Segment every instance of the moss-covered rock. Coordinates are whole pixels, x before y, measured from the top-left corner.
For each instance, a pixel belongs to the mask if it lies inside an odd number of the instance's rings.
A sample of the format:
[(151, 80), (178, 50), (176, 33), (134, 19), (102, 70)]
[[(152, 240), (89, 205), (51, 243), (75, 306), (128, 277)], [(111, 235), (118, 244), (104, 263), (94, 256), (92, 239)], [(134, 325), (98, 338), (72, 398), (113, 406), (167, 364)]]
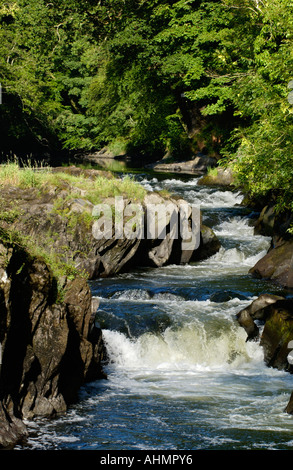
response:
[(216, 167), (209, 171), (198, 180), (198, 184), (201, 185), (211, 186), (215, 186), (234, 187), (235, 181), (232, 171), (230, 168), (226, 168)]
[(287, 370), (293, 373), (293, 367), (288, 361), (288, 357), (289, 351), (288, 346), (289, 342), (293, 340), (293, 299), (282, 299), (284, 300), (279, 300), (265, 308), (265, 324), (261, 338), (260, 344), (263, 348), (265, 361), (269, 366), (283, 370)]

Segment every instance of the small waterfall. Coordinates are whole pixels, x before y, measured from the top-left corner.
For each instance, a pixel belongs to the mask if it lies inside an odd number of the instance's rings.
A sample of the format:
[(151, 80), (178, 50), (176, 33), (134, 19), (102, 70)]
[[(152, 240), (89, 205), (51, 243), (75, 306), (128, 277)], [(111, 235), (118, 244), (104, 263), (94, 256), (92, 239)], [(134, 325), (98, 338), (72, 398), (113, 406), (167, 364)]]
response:
[(179, 328), (167, 328), (163, 333), (144, 333), (136, 339), (131, 339), (116, 331), (104, 330), (104, 338), (111, 362), (116, 367), (125, 369), (154, 370), (163, 369), (171, 371), (175, 368), (182, 371), (182, 374), (205, 370), (209, 371), (221, 368), (226, 369), (244, 366), (250, 361), (263, 361), (262, 352), (258, 345), (246, 342), (246, 334), (240, 329), (231, 324), (220, 330), (215, 331), (215, 327), (206, 328), (202, 322), (194, 321), (193, 323)]

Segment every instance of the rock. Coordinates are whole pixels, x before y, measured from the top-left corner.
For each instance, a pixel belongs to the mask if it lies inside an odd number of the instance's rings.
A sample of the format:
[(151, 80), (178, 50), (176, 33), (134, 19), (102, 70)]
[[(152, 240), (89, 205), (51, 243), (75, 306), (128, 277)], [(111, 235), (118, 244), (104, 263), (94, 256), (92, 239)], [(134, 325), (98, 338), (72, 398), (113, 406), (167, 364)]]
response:
[[(170, 198), (165, 199), (158, 194), (152, 193), (145, 197), (144, 202), (146, 211), (149, 204), (161, 204), (170, 210), (170, 214), (166, 218), (164, 223), (161, 227), (161, 231), (157, 236), (152, 239), (146, 238), (137, 252), (137, 261), (138, 265), (154, 266), (158, 267), (170, 264), (184, 264), (205, 259), (215, 254), (220, 249), (221, 245), (214, 232), (208, 227), (202, 224), (200, 211), (195, 209), (194, 213), (185, 200)], [(195, 229), (193, 239), (190, 244), (186, 243), (181, 230), (179, 214), (190, 232), (192, 223)], [(177, 221), (173, 225), (170, 220)], [(180, 213), (182, 207), (185, 209)]]
[[(272, 201), (268, 204), (263, 202), (263, 205), (258, 218), (255, 223), (255, 234), (259, 234), (272, 237), (273, 239), (273, 245), (277, 244), (281, 240), (286, 241), (293, 237), (288, 234), (288, 230), (293, 222), (293, 214), (289, 211), (279, 212), (276, 208), (274, 201)], [(256, 205), (259, 202), (255, 201)]]
[(257, 339), (259, 336), (259, 330), (252, 317), (247, 309), (244, 309), (236, 315), (239, 323), (245, 330), (247, 334), (247, 342), (248, 340)]
[(267, 365), (282, 370), (287, 370), (293, 373), (293, 367), (288, 362), (288, 353), (289, 355), (288, 343), (293, 340), (293, 299), (282, 299), (284, 300), (279, 300), (273, 304), (266, 307), (265, 310), (265, 325), (261, 337), (260, 344), (263, 348), (264, 352), (264, 359)]
[[(293, 365), (288, 360), (288, 356), (293, 348), (288, 346), (293, 339), (293, 298), (285, 299), (284, 297), (266, 294), (262, 295), (246, 308), (236, 315), (240, 325), (247, 331), (248, 336), (248, 340), (259, 338), (259, 331), (253, 320), (261, 320), (264, 324), (260, 339), (260, 345), (263, 349), (265, 362), (268, 366), (293, 373)], [(293, 391), (285, 410), (288, 413), (293, 414)]]
[[(196, 240), (193, 246), (186, 247), (179, 233), (176, 237), (176, 228), (171, 224), (171, 220), (168, 215), (164, 222), (160, 218), (161, 232), (167, 235), (162, 237), (158, 232), (151, 240), (146, 232), (140, 237), (115, 237), (114, 221), (116, 210), (114, 197), (106, 199), (102, 202), (112, 208), (112, 231), (110, 237), (99, 238), (95, 236), (94, 226), (95, 222), (91, 217), (93, 204), (82, 195), (73, 199), (69, 198), (71, 188), (66, 185), (60, 189), (52, 188), (42, 195), (37, 190), (23, 190), (19, 188), (15, 191), (10, 188), (1, 190), (3, 197), (13, 206), (17, 199), (21, 214), (14, 222), (13, 228), (18, 231), (38, 240), (38, 244), (46, 251), (49, 245), (64, 263), (73, 264), (80, 272), (85, 271), (90, 279), (113, 276), (136, 266), (150, 266), (157, 267), (169, 264), (182, 264), (203, 259), (216, 253), (220, 247), (220, 243), (211, 229), (202, 225), (199, 231), (199, 247)], [(175, 209), (174, 213), (179, 212), (182, 204), (188, 205), (186, 201), (152, 192), (147, 194), (141, 204), (146, 230), (147, 224), (147, 206), (156, 204)], [(123, 198), (124, 211), (134, 202), (129, 199)], [(124, 214), (124, 223), (130, 218)], [(187, 222), (191, 223), (191, 211)], [(200, 211), (196, 217), (200, 220)], [(56, 200), (58, 204), (56, 209)]]
[(209, 167), (214, 167), (218, 161), (214, 158), (203, 155), (197, 155), (191, 160), (186, 161), (182, 162), (178, 161), (178, 162), (167, 163), (163, 161), (155, 163), (156, 164), (147, 165), (147, 167), (153, 169), (154, 171), (174, 173), (197, 175), (199, 176), (205, 174)]
[(248, 335), (247, 340), (258, 339), (259, 337), (259, 329), (253, 320), (264, 320), (266, 315), (264, 308), (284, 298), (283, 297), (269, 294), (262, 294), (247, 307), (239, 312), (236, 316), (238, 321), (240, 325), (244, 328)]
[(253, 268), (251, 268), (249, 272), (254, 276), (258, 278), (262, 278), (270, 280), (287, 288), (293, 288), (293, 240), (288, 241), (283, 241), (278, 245), (270, 250), (263, 258), (259, 260)]
[(76, 401), (80, 386), (86, 382), (105, 377), (101, 365), (103, 354), (102, 333), (94, 324), (92, 297), (87, 281), (83, 278), (77, 276), (73, 281), (63, 277), (63, 299), (57, 300), (57, 282), (45, 261), (41, 258), (30, 256), (25, 249), (11, 243), (0, 243), (0, 336), (2, 356), (2, 365), (0, 379), (1, 402), (0, 415), (0, 445), (4, 446), (16, 444), (25, 434), (24, 427), (19, 420), (37, 417), (51, 417), (65, 412), (70, 404)]
[(201, 227), (201, 239), (199, 248), (194, 252), (191, 261), (200, 261), (208, 258), (216, 254), (221, 248), (221, 244), (219, 240), (216, 235), (211, 228), (202, 224)]
[(198, 185), (217, 186), (233, 186), (235, 181), (232, 171), (230, 168), (222, 168), (218, 167), (211, 172), (209, 172), (201, 177), (198, 181)]
[[(189, 262), (194, 250), (196, 250), (199, 243), (200, 227), (200, 214), (195, 214), (194, 217), (199, 215), (198, 219), (194, 221), (198, 228), (198, 240), (195, 236), (194, 243), (189, 248), (184, 247), (180, 226), (182, 217), (187, 227), (190, 227), (191, 208), (183, 199), (163, 198), (160, 194), (154, 193), (149, 193), (144, 197), (145, 225), (145, 242), (142, 246), (142, 250), (146, 250), (147, 256), (144, 261), (147, 265), (159, 267), (169, 264), (183, 264)], [(187, 210), (181, 211), (182, 206)]]
[(293, 391), (290, 397), (289, 401), (284, 411), (288, 413), (289, 414), (293, 414)]
[(23, 441), (28, 435), (27, 429), (25, 425), (21, 419), (17, 418), (13, 415), (9, 414), (5, 408), (2, 402), (0, 400), (0, 449), (3, 448), (7, 449), (12, 448), (19, 442)]
[(255, 234), (261, 234), (266, 236), (270, 236), (274, 235), (275, 231), (275, 211), (274, 206), (270, 206), (266, 205), (262, 210), (255, 224)]

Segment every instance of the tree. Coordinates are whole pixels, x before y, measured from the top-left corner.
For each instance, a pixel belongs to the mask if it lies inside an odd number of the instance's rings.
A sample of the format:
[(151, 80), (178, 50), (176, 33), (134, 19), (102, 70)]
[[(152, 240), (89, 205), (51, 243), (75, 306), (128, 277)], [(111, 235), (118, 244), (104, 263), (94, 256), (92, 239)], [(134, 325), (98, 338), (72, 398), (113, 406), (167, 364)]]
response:
[(252, 13), (261, 27), (253, 43), (253, 60), (249, 68), (249, 74), (240, 78), (236, 83), (234, 88), (237, 111), (247, 125), (234, 130), (237, 151), (232, 156), (234, 163), (234, 169), (238, 176), (240, 182), (249, 193), (257, 197), (270, 194), (276, 201), (280, 210), (292, 208), (293, 144), (293, 133), (292, 108), (288, 101), (288, 83), (292, 77), (293, 61), (293, 4), (288, 0), (269, 0), (260, 2), (258, 10)]

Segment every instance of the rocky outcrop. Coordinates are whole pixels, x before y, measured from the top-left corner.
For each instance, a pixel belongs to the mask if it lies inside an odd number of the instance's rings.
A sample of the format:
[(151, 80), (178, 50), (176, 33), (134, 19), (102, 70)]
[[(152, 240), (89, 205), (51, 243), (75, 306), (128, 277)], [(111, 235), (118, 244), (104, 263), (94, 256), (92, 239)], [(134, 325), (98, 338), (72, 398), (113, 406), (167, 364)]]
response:
[(15, 244), (0, 243), (0, 332), (1, 354), (0, 388), (0, 446), (4, 447), (13, 446), (27, 435), (22, 419), (26, 418), (31, 419), (38, 416), (45, 417), (52, 417), (67, 410), (68, 405), (76, 401), (79, 388), (85, 382), (105, 377), (101, 365), (103, 346), (101, 331), (94, 324), (95, 305), (93, 310), (91, 292), (85, 279), (77, 277), (73, 280), (62, 278), (62, 291), (57, 289), (57, 282), (46, 262), (42, 258), (31, 257), (25, 249)]
[[(76, 400), (79, 388), (86, 382), (105, 377), (101, 365), (104, 352), (101, 330), (94, 325), (94, 318), (96, 310), (86, 278), (74, 273), (74, 277), (65, 274), (57, 279), (48, 262), (40, 255), (31, 255), (23, 243), (28, 240), (34, 241), (40, 253), (51, 255), (51, 261), (57, 257), (62, 266), (69, 262), (81, 273), (85, 270), (89, 279), (114, 275), (134, 266), (163, 266), (169, 263), (185, 263), (209, 257), (219, 250), (220, 244), (212, 230), (202, 225), (199, 211), (196, 220), (198, 235), (193, 245), (184, 245), (180, 229), (177, 237), (173, 234), (174, 227), (168, 214), (161, 228), (165, 236), (159, 233), (154, 237), (123, 237), (96, 238), (94, 228), (93, 205), (78, 188), (74, 188), (74, 198), (69, 184), (65, 180), (63, 185), (40, 191), (35, 188), (26, 189), (7, 187), (1, 189), (1, 196), (7, 210), (3, 211), (0, 228), (0, 288), (0, 447), (13, 446), (27, 435), (23, 420), (38, 417), (52, 417), (66, 411), (68, 406)], [(148, 217), (148, 208), (150, 204), (166, 205), (178, 214), (181, 205), (187, 203), (177, 198), (166, 197), (150, 192), (141, 203), (144, 222)], [(188, 228), (192, 221), (192, 215), (188, 210), (185, 214)], [(129, 208), (133, 201), (123, 198), (124, 209)], [(113, 197), (103, 201), (111, 207)], [(130, 222), (126, 210), (124, 222)], [(89, 178), (98, 176), (90, 171)]]
[(255, 222), (255, 227), (254, 231), (257, 236), (259, 234), (271, 237), (271, 246), (267, 254), (257, 262), (255, 266), (249, 271), (254, 277), (267, 279), (286, 288), (293, 288), (293, 240), (292, 236), (288, 231), (293, 221), (292, 213), (288, 212), (278, 212), (273, 201), (271, 203), (264, 205), (258, 217)]
[[(33, 189), (25, 190), (10, 188), (2, 191), (2, 196), (12, 207), (17, 203), (20, 214), (13, 223), (13, 228), (33, 238), (46, 250), (50, 247), (65, 262), (71, 263), (80, 271), (85, 271), (90, 279), (112, 276), (137, 266), (148, 266), (157, 267), (173, 263), (179, 264), (206, 258), (216, 253), (220, 249), (220, 244), (216, 236), (211, 229), (202, 225), (199, 218), (200, 245), (189, 249), (184, 249), (180, 229), (177, 236), (172, 235), (172, 226), (168, 217), (162, 230), (166, 235), (162, 237), (160, 233), (150, 240), (146, 232), (140, 237), (116, 237), (114, 215), (111, 237), (96, 238), (93, 228), (94, 221), (92, 217), (94, 205), (81, 194), (77, 195), (78, 189), (74, 188), (76, 198), (68, 197), (72, 189), (65, 185), (64, 188), (53, 188), (42, 194)], [(156, 204), (168, 207), (174, 207), (174, 211), (180, 213), (180, 204), (187, 203), (178, 198), (164, 197), (156, 193), (148, 193), (140, 204), (143, 212), (144, 224), (144, 229), (147, 229), (148, 208), (150, 204)], [(114, 198), (104, 199), (103, 203), (112, 208), (113, 216), (115, 213), (115, 203)], [(123, 197), (123, 210), (129, 209), (134, 202)], [(130, 218), (125, 215), (125, 223)], [(191, 222), (189, 213), (189, 224)]]
[(293, 369), (292, 365), (288, 361), (288, 355), (290, 350), (287, 345), (293, 340), (293, 299), (281, 299), (283, 300), (278, 300), (264, 309), (264, 319), (265, 323), (261, 338), (260, 343), (263, 348), (265, 361), (268, 366), (282, 370), (286, 370), (292, 373)]
[(247, 334), (247, 340), (254, 340), (259, 339), (259, 328), (255, 322), (257, 320), (264, 321), (266, 317), (266, 313), (264, 309), (269, 306), (273, 304), (279, 300), (284, 300), (284, 297), (268, 294), (262, 294), (247, 307), (240, 311), (236, 316), (239, 323), (245, 330)]
[[(293, 373), (293, 359), (289, 361), (288, 357), (293, 348), (290, 343), (293, 339), (293, 299), (289, 299), (279, 296), (263, 294), (245, 309), (238, 313), (237, 318), (240, 325), (245, 328), (248, 336), (247, 339), (252, 340), (259, 339), (260, 344), (263, 348), (265, 362), (268, 366)], [(285, 411), (293, 415), (293, 392)], [(262, 331), (260, 335), (260, 325)]]
[(215, 158), (203, 155), (196, 155), (193, 159), (186, 161), (171, 162), (169, 163), (163, 160), (155, 163), (147, 165), (147, 168), (151, 168), (152, 170), (160, 172), (177, 173), (191, 175), (200, 176), (206, 173), (209, 167), (213, 167), (217, 164), (217, 160)]
[[(292, 225), (293, 221), (293, 217), (292, 213), (288, 211), (280, 212), (276, 209), (276, 205), (273, 201), (268, 204), (266, 202), (262, 201), (260, 214), (255, 223), (255, 234), (259, 234), (267, 236), (271, 236), (273, 239), (273, 244), (277, 243), (278, 240), (282, 239), (286, 240), (291, 237), (288, 234), (288, 228)], [(256, 201), (255, 204), (260, 203)]]

